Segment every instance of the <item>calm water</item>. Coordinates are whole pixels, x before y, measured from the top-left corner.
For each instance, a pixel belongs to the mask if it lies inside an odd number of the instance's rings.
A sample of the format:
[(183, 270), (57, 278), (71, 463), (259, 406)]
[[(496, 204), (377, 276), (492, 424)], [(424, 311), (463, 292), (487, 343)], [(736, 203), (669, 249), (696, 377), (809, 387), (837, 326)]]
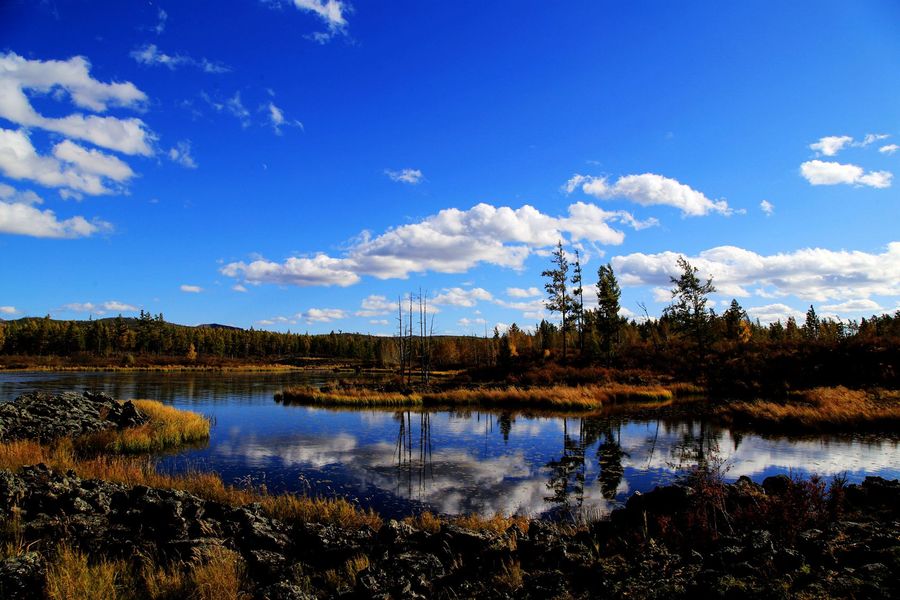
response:
[(330, 374), (47, 373), (0, 373), (0, 400), (9, 400), (28, 390), (102, 390), (118, 398), (149, 398), (210, 415), (214, 424), (208, 446), (163, 458), (159, 468), (174, 472), (195, 468), (217, 470), (227, 482), (264, 484), (271, 490), (288, 490), (349, 497), (392, 517), (426, 509), (443, 513), (519, 513), (567, 516), (582, 510), (595, 514), (609, 510), (636, 490), (645, 491), (677, 477), (680, 471), (714, 454), (725, 460), (728, 479), (746, 475), (758, 480), (775, 473), (834, 475), (845, 472), (853, 482), (871, 474), (900, 478), (900, 448), (897, 437), (871, 436), (790, 439), (738, 434), (689, 417), (647, 420), (620, 416), (583, 418), (533, 417), (495, 411), (432, 412), (367, 410), (330, 410), (275, 404), (273, 394), (287, 384), (326, 382)]

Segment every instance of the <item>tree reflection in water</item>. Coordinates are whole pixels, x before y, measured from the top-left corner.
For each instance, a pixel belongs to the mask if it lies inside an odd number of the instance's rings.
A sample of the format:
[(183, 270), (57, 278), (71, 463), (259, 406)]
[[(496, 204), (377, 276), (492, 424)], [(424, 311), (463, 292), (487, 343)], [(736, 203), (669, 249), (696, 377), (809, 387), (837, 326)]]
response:
[(419, 497), (423, 496), (427, 486), (427, 481), (434, 481), (433, 452), (431, 437), (431, 415), (427, 412), (417, 413), (419, 424), (416, 452), (414, 456), (413, 429), (413, 415), (411, 411), (396, 411), (393, 415), (399, 426), (395, 448), (396, 466), (396, 487), (395, 494), (402, 495), (402, 489), (405, 483), (407, 497), (412, 498), (415, 489)]

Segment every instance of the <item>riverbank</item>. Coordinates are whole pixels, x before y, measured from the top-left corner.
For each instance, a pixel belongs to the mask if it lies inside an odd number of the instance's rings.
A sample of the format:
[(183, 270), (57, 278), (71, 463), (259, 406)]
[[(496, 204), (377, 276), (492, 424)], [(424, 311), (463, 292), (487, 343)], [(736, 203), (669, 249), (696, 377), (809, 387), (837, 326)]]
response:
[(440, 598), (655, 597), (685, 598), (711, 595), (873, 598), (893, 598), (900, 591), (895, 574), (900, 565), (900, 482), (869, 478), (858, 486), (774, 477), (758, 485), (744, 478), (729, 486), (707, 476), (683, 486), (667, 486), (632, 498), (608, 520), (578, 527), (523, 518), (466, 523), (430, 516), (355, 528), (271, 517), (259, 504), (231, 505), (177, 490), (85, 479), (42, 466), (0, 471), (0, 516), (5, 522), (0, 570), (0, 593), (17, 598), (63, 597), (68, 599), (103, 598), (169, 598), (266, 599), (348, 597)]

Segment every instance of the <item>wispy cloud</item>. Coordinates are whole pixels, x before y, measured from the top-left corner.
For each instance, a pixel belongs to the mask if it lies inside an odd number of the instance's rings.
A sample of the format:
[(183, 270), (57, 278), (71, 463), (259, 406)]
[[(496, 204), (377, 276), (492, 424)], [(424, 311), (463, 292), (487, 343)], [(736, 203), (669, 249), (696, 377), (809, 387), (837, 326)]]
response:
[(211, 61), (205, 58), (196, 59), (184, 54), (168, 54), (161, 52), (155, 44), (148, 44), (134, 49), (129, 55), (138, 63), (147, 66), (163, 66), (172, 70), (182, 67), (190, 67), (197, 68), (207, 73), (216, 74), (226, 73), (231, 71), (230, 67), (218, 62)]
[(420, 183), (423, 179), (423, 174), (421, 170), (416, 169), (406, 168), (407, 169), (395, 170), (386, 169), (385, 173), (392, 181), (405, 183), (415, 185)]

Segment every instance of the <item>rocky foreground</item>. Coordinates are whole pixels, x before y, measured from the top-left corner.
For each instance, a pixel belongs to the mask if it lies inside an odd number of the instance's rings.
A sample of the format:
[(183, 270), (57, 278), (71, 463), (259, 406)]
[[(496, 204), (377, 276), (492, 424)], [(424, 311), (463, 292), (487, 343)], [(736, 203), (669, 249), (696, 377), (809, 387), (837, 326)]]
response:
[(0, 404), (0, 440), (5, 441), (28, 439), (47, 441), (65, 437), (74, 437), (113, 428), (120, 429), (136, 426), (146, 421), (146, 417), (140, 414), (131, 401), (121, 403), (106, 394), (87, 392), (67, 392), (59, 393), (33, 392), (19, 396), (15, 401)]
[(248, 587), (254, 597), (276, 600), (339, 596), (349, 598), (399, 598), (708, 597), (823, 597), (878, 598), (900, 597), (900, 482), (875, 478), (844, 487), (827, 498), (815, 495), (814, 486), (782, 477), (768, 478), (762, 487), (742, 478), (736, 484), (713, 488), (670, 486), (634, 497), (609, 520), (581, 529), (535, 520), (524, 531), (515, 525), (504, 532), (472, 531), (445, 521), (430, 533), (393, 519), (376, 531), (307, 523), (290, 525), (264, 516), (257, 505), (234, 507), (200, 499), (187, 493), (82, 479), (37, 465), (16, 472), (0, 471), (0, 516), (20, 522), (25, 540), (37, 540), (28, 553), (0, 562), (0, 596), (7, 598), (41, 598), (46, 564), (41, 551), (62, 539), (92, 555), (163, 564), (200, 561), (222, 546), (239, 552), (247, 567)]

